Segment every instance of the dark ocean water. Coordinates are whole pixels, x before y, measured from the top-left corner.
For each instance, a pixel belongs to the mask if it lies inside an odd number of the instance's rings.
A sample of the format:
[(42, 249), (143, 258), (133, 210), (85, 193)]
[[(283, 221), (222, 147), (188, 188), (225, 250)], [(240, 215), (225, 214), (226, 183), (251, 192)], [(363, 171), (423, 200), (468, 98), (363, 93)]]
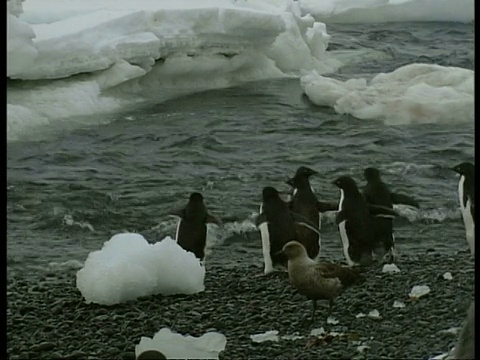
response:
[[(129, 112), (97, 116), (99, 125), (58, 131), (36, 141), (15, 141), (7, 144), (7, 266), (27, 270), (34, 266), (47, 266), (50, 262), (84, 261), (90, 251), (97, 250), (114, 234), (126, 231), (139, 232), (152, 242), (175, 234), (176, 221), (166, 216), (168, 209), (185, 204), (191, 191), (203, 192), (207, 206), (213, 214), (233, 216), (239, 219), (219, 229), (212, 228), (213, 250), (211, 261), (227, 264), (236, 262), (261, 263), (260, 235), (251, 222), (260, 202), (262, 188), (270, 184), (282, 190), (289, 189), (284, 182), (301, 165), (309, 166), (321, 173), (312, 179), (312, 186), (321, 200), (338, 200), (339, 192), (330, 182), (340, 175), (350, 175), (363, 185), (362, 170), (369, 165), (378, 167), (392, 190), (412, 195), (421, 202), (421, 210), (401, 208), (402, 217), (395, 221), (397, 245), (401, 253), (424, 252), (431, 247), (443, 252), (465, 251), (467, 247), (457, 201), (457, 178), (449, 168), (462, 161), (473, 161), (474, 145), (474, 123), (460, 119), (454, 123), (393, 126), (337, 114), (333, 109), (315, 107), (303, 96), (298, 79), (282, 79), (245, 84), (232, 88), (202, 92), (159, 103), (148, 103)], [(333, 76), (346, 79), (354, 77), (371, 77), (380, 72), (388, 72), (409, 63), (422, 62), (473, 69), (473, 26), (469, 24), (445, 23), (331, 25), (326, 28), (331, 36), (331, 52), (358, 54)], [(341, 240), (330, 213), (322, 225), (323, 255), (328, 258), (342, 259)]]

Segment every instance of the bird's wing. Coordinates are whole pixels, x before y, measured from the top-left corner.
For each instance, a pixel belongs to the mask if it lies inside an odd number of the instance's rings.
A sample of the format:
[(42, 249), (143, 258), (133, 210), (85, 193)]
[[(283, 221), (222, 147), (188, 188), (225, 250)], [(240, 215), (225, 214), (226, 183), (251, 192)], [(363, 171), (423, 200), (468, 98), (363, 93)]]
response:
[(320, 230), (319, 228), (308, 219), (305, 217), (297, 213), (290, 211), (290, 213), (294, 221), (299, 225), (306, 227), (320, 235), (321, 235)]
[(208, 223), (213, 223), (219, 225), (219, 226), (223, 224), (221, 219), (213, 215), (209, 214), (207, 214), (206, 221)]
[(321, 262), (316, 267), (318, 273), (325, 278), (338, 278), (343, 286), (349, 286), (363, 279), (362, 275), (357, 272), (356, 270), (349, 267), (331, 263)]
[(383, 206), (379, 205), (367, 204), (367, 207), (370, 214), (378, 217), (393, 218), (394, 218), (400, 215), (394, 210), (388, 207)]
[(336, 216), (335, 221), (337, 225), (341, 223), (342, 221), (346, 220), (347, 214), (345, 211), (346, 210), (342, 210), (338, 212), (337, 212)]
[(267, 222), (267, 218), (265, 213), (262, 213), (258, 215), (255, 220), (255, 225), (258, 227), (263, 223)]
[(168, 213), (169, 216), (174, 216), (179, 217), (183, 219), (185, 219), (185, 208), (182, 207), (182, 208), (171, 209)]
[(333, 211), (337, 211), (339, 207), (339, 204), (335, 202), (324, 202), (318, 201), (317, 203), (317, 207), (318, 211), (322, 213), (322, 212)]
[(407, 195), (402, 194), (398, 193), (391, 193), (390, 196), (392, 203), (397, 204), (403, 204), (411, 206), (418, 208), (420, 207), (419, 203), (413, 198)]

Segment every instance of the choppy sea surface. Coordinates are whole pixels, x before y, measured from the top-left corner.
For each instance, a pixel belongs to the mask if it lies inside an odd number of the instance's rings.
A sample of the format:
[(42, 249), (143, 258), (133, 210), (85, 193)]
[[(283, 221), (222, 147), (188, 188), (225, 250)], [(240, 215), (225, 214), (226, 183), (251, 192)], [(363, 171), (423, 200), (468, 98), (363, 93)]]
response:
[[(211, 262), (225, 264), (262, 263), (260, 236), (253, 223), (261, 198), (262, 187), (272, 185), (283, 191), (289, 188), (284, 182), (301, 165), (310, 166), (320, 174), (310, 180), (319, 200), (338, 200), (339, 191), (330, 181), (341, 175), (351, 175), (363, 186), (362, 171), (367, 166), (378, 167), (392, 190), (416, 197), (421, 203), (421, 210), (400, 207), (401, 218), (395, 220), (396, 241), (399, 253), (418, 253), (433, 249), (442, 252), (464, 251), (467, 247), (456, 194), (458, 179), (449, 168), (462, 161), (472, 161), (474, 152), (474, 123), (461, 121), (449, 124), (416, 124), (393, 126), (374, 120), (361, 120), (338, 114), (332, 109), (313, 106), (303, 95), (298, 79), (277, 79), (189, 95), (157, 103), (147, 103), (128, 112), (89, 117), (88, 126), (61, 124), (54, 128), (48, 126), (34, 138), (7, 143), (7, 267), (20, 271), (73, 260), (84, 261), (89, 252), (99, 249), (114, 234), (127, 231), (141, 233), (151, 242), (175, 235), (176, 220), (167, 216), (168, 210), (186, 203), (191, 191), (201, 191), (211, 214), (236, 218), (221, 228), (211, 227), (209, 234), (212, 245)], [(349, 60), (333, 77), (344, 79), (359, 77), (370, 78), (380, 72), (388, 72), (414, 61), (473, 69), (473, 25), (441, 22), (388, 24), (330, 25), (326, 28), (332, 37), (329, 48), (333, 55)], [(342, 259), (341, 241), (333, 221), (334, 214), (328, 212), (322, 225), (322, 253), (325, 258)]]

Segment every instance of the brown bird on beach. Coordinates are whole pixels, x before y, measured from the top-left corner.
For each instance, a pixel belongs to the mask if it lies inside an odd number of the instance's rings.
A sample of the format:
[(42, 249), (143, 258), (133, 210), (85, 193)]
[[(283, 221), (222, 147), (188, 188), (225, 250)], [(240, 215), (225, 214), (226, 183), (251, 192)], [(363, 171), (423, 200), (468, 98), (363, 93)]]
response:
[(452, 355), (452, 359), (475, 359), (475, 303), (476, 302), (472, 301), (468, 311), (467, 316), (465, 321), (459, 338)]
[(334, 303), (334, 299), (342, 293), (348, 287), (365, 279), (357, 270), (349, 267), (326, 262), (317, 262), (309, 257), (304, 246), (300, 243), (296, 241), (291, 241), (284, 245), (282, 251), (288, 259), (288, 268), (289, 280), (299, 293), (305, 296), (312, 301), (313, 306), (312, 315), (312, 324), (314, 323), (317, 304), (317, 300), (329, 300), (329, 307), (327, 317), (330, 316)]

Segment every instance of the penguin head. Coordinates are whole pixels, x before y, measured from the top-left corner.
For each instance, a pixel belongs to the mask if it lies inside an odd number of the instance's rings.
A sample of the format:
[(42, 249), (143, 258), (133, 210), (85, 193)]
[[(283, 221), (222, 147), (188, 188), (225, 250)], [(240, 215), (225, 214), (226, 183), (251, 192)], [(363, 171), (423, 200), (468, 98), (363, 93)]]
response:
[(310, 168), (304, 166), (300, 166), (297, 170), (293, 178), (290, 178), (284, 182), (293, 187), (298, 187), (302, 185), (303, 184), (308, 184), (308, 179), (310, 176), (318, 174), (318, 172)]
[(291, 241), (289, 242), (283, 246), (282, 251), (286, 256), (288, 260), (292, 260), (298, 258), (302, 258), (307, 256), (307, 253), (305, 248), (300, 242), (296, 241)]
[(192, 192), (190, 196), (189, 201), (196, 203), (203, 203), (203, 197), (201, 193), (197, 192)]
[(351, 190), (358, 190), (357, 186), (355, 182), (352, 177), (346, 176), (342, 176), (331, 182), (335, 185), (341, 189), (346, 191)]
[(308, 178), (310, 176), (318, 174), (318, 172), (308, 167), (302, 166), (297, 169), (295, 176), (303, 176)]
[(461, 175), (463, 175), (467, 177), (473, 177), (475, 172), (474, 164), (473, 164), (469, 162), (463, 162), (453, 167), (452, 170), (456, 172)]
[(269, 186), (263, 188), (262, 195), (264, 201), (271, 199), (278, 198), (279, 196), (279, 192), (274, 188)]
[(371, 167), (369, 167), (364, 170), (364, 177), (366, 181), (369, 181), (380, 180), (380, 173), (378, 169)]

